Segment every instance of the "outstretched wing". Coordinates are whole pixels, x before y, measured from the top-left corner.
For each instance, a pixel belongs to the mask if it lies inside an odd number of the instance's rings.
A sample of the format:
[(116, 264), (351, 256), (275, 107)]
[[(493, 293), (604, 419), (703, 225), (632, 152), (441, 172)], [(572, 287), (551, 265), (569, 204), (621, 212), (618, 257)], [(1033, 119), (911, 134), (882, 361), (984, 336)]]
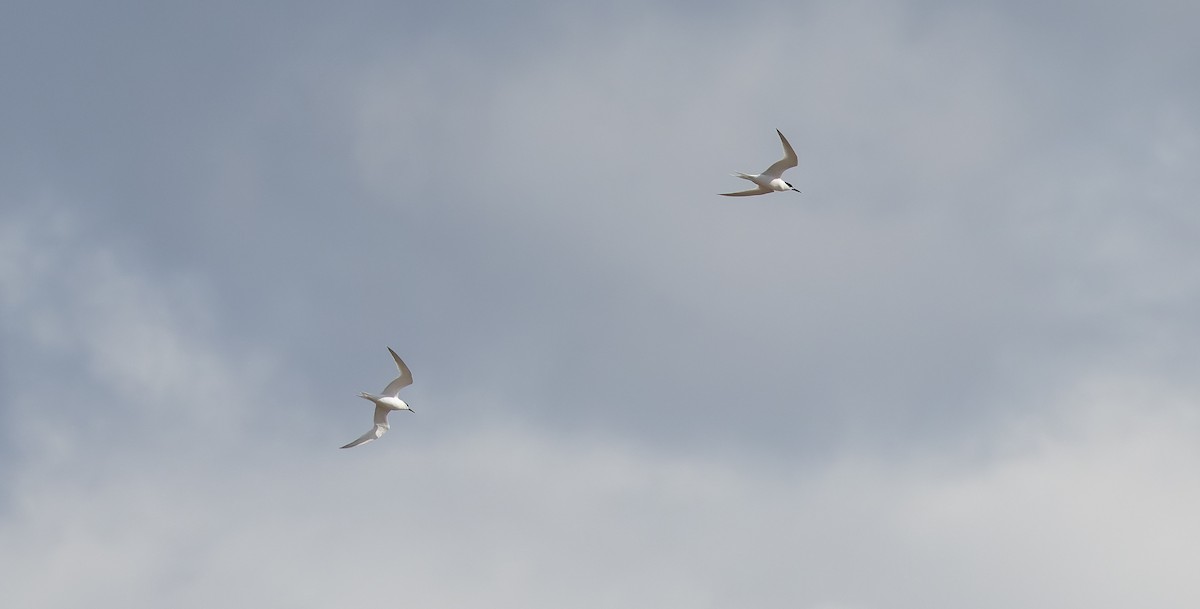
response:
[(794, 150), (788, 141), (781, 132), (777, 128), (777, 133), (782, 143), (785, 154), (784, 158), (773, 164), (764, 171), (762, 175), (767, 175), (778, 178), (782, 176), (783, 172), (798, 165), (798, 158)]
[(763, 186), (759, 186), (755, 189), (731, 193), (720, 193), (721, 196), (748, 196), (765, 194), (775, 192), (771, 189)]
[(390, 411), (388, 408), (377, 404), (374, 413), (374, 427), (370, 430), (352, 442), (339, 448), (350, 448), (372, 441), (381, 437), (389, 428), (387, 417)]
[(394, 396), (398, 395), (399, 390), (412, 384), (412, 374), (400, 357), (389, 347), (388, 349), (395, 361), (400, 372), (399, 376), (388, 384), (383, 391), (383, 395)]
[(387, 426), (377, 424), (369, 431), (350, 443), (341, 447), (342, 449), (355, 447), (360, 445), (377, 439), (385, 433), (388, 428)]

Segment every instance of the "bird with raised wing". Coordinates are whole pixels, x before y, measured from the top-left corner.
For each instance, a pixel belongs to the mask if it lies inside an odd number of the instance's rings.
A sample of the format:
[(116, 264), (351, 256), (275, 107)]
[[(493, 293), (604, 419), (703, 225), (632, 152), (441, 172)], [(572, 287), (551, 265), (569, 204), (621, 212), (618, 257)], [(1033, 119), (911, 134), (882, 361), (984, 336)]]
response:
[(383, 396), (362, 392), (358, 396), (375, 403), (374, 420), (374, 427), (370, 430), (352, 442), (339, 448), (351, 448), (380, 438), (389, 428), (387, 417), (391, 411), (400, 410), (412, 412), (408, 404), (398, 398), (398, 394), (401, 389), (412, 384), (412, 374), (400, 357), (389, 346), (388, 350), (392, 356), (401, 374), (388, 384), (383, 391)]
[(784, 135), (777, 129), (778, 134), (784, 149), (784, 158), (773, 164), (760, 174), (732, 173), (733, 176), (748, 180), (756, 184), (756, 188), (744, 191), (729, 193), (721, 193), (722, 196), (750, 196), (790, 190), (800, 192), (789, 183), (782, 179), (782, 175), (785, 171), (798, 165), (797, 155)]

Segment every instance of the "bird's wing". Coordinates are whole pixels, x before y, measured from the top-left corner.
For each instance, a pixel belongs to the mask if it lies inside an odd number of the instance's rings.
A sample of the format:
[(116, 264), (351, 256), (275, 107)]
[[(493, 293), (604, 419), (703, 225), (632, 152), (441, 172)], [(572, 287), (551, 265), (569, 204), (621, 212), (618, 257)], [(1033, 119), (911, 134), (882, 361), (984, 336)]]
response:
[(389, 428), (387, 417), (390, 409), (377, 404), (375, 408), (374, 417), (374, 425), (373, 429), (367, 432), (352, 442), (340, 448), (350, 448), (372, 441), (381, 437)]
[(775, 192), (771, 189), (763, 186), (759, 186), (755, 189), (731, 193), (720, 193), (721, 196), (747, 196), (758, 195)]
[(382, 426), (387, 429), (388, 424), (387, 419), (390, 409), (377, 404), (374, 413), (374, 422), (376, 426)]
[(373, 429), (367, 432), (352, 442), (341, 447), (342, 449), (355, 447), (360, 445), (377, 439), (383, 435), (388, 428), (386, 425), (382, 425), (376, 424)]
[(798, 165), (798, 158), (793, 148), (781, 132), (777, 130), (779, 136), (783, 146), (785, 154), (784, 158), (772, 165), (764, 171), (762, 175), (767, 175), (778, 178), (782, 176), (783, 172)]
[(383, 395), (394, 396), (398, 395), (399, 390), (412, 384), (412, 374), (400, 357), (389, 347), (388, 349), (395, 361), (400, 372), (399, 376), (388, 384), (383, 391)]

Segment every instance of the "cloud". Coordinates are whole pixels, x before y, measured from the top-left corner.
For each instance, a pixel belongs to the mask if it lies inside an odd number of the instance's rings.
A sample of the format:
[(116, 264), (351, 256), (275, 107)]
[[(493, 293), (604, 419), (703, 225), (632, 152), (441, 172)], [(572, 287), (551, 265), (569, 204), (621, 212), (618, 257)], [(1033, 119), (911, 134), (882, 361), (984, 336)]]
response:
[[(922, 3), (888, 8), (864, 2), (819, 4), (774, 23), (705, 9), (682, 15), (674, 5), (620, 6), (604, 11), (537, 11), (519, 44), (497, 45), (502, 30), (491, 21), (478, 33), (437, 12), (414, 36), (378, 36), (387, 18), (333, 20), (301, 11), (250, 40), (236, 36), (231, 48), (265, 48), (223, 85), (219, 115), (206, 100), (196, 126), (151, 115), (137, 132), (171, 132), (176, 155), (150, 145), (122, 146), (110, 156), (136, 159), (114, 174), (82, 161), (71, 176), (100, 171), (98, 204), (75, 210), (96, 233), (109, 235), (158, 277), (184, 271), (205, 282), (229, 333), (271, 345), (285, 365), (312, 379), (341, 374), (367, 385), (382, 342), (417, 356), (420, 392), (471, 381), (464, 394), (489, 394), (524, 406), (509, 415), (577, 430), (597, 426), (696, 448), (833, 449), (847, 434), (874, 433), (878, 442), (941, 441), (1020, 413), (1109, 359), (1140, 349), (1187, 361), (1191, 342), (1170, 337), (1193, 325), (1185, 312), (1195, 295), (1187, 205), (1195, 124), (1183, 91), (1164, 96), (1134, 87), (1098, 98), (1096, 83), (1128, 82), (1129, 66), (1084, 61), (1018, 9), (984, 5), (948, 9)], [(804, 196), (732, 204), (711, 196), (728, 185), (726, 173), (775, 159), (772, 128), (782, 127), (801, 150)], [(1081, 39), (1090, 43), (1119, 29), (1121, 10), (1090, 12)], [(206, 35), (182, 37), (189, 63), (205, 56)], [(129, 107), (99, 107), (107, 122), (128, 123)], [(163, 81), (190, 92), (209, 80), (187, 80), (183, 71)], [(461, 400), (463, 417), (487, 416), (475, 400)], [(304, 31), (325, 54), (293, 48)], [(323, 400), (344, 396), (340, 388), (313, 383)], [(1128, 60), (1141, 65), (1160, 58), (1153, 49)], [(134, 91), (150, 77), (122, 72)], [(1153, 126), (1151, 142), (1136, 138), (1142, 126)], [(92, 191), (65, 179), (68, 192)], [(732, 408), (758, 416), (723, 417)], [(228, 54), (207, 65), (227, 68)]]
[(1188, 607), (1200, 598), (1186, 565), (1200, 532), (1192, 523), (1200, 499), (1187, 482), (1200, 463), (1197, 388), (1162, 377), (1111, 371), (1077, 381), (1037, 414), (991, 429), (970, 458), (937, 449), (888, 460), (853, 451), (802, 462), (680, 452), (599, 432), (566, 434), (523, 424), (490, 422), (431, 435), (420, 432), (431, 423), (408, 419), (383, 441), (359, 451), (336, 451), (300, 394), (297, 407), (281, 417), (270, 388), (294, 382), (208, 335), (222, 325), (206, 313), (203, 284), (150, 282), (143, 268), (77, 231), (69, 215), (52, 209), (5, 217), (2, 244), (10, 262), (1, 273), (7, 320), (39, 310), (51, 332), (19, 323), (5, 324), (6, 341), (37, 363), (69, 358), (84, 363), (64, 387), (44, 385), (44, 377), (11, 377), (5, 387), (7, 444), (18, 459), (6, 469), (0, 564), (11, 577), (8, 599), (45, 606), (160, 606), (165, 597), (182, 607), (230, 603), (321, 607), (393, 599), (427, 606), (604, 607), (646, 603), (665, 606), (954, 607), (1068, 606), (1123, 607), (1140, 600), (1164, 607)]
[[(94, 424), (108, 433), (118, 433), (125, 413), (154, 412), (156, 424), (129, 433), (155, 432), (142, 437), (178, 440), (180, 432), (198, 426), (211, 432), (239, 424), (241, 406), (251, 395), (238, 375), (260, 373), (251, 357), (240, 371), (217, 359), (212, 338), (215, 329), (203, 284), (184, 274), (158, 278), (124, 258), (119, 251), (86, 235), (70, 208), (54, 203), (29, 206), (3, 218), (7, 266), (0, 275), (7, 298), (6, 332), (18, 350), (58, 372), (14, 380), (17, 401), (35, 409), (68, 436)], [(60, 402), (57, 396), (70, 396), (84, 408), (51, 408), (35, 403), (50, 397), (52, 405)], [(93, 401), (115, 406), (116, 410), (87, 407)]]
[[(1128, 111), (1115, 97), (1088, 104), (1088, 121), (1071, 121), (1091, 99), (1060, 76), (1075, 65), (1069, 54), (1043, 56), (1044, 32), (1024, 30), (1018, 14), (986, 5), (941, 11), (924, 5), (888, 10), (860, 2), (849, 6), (820, 5), (796, 24), (698, 15), (685, 27), (673, 27), (674, 12), (650, 10), (635, 22), (613, 17), (566, 28), (537, 55), (497, 59), (467, 47), (437, 46), (446, 63), (430, 66), (405, 47), (364, 69), (353, 93), (359, 126), (355, 146), (362, 183), (394, 218), (407, 276), (378, 307), (419, 294), (451, 305), (420, 316), (442, 334), (476, 338), (451, 358), (464, 377), (481, 378), (541, 420), (572, 426), (607, 426), (654, 441), (748, 449), (742, 437), (782, 453), (865, 433), (879, 444), (950, 441), (1036, 407), (1083, 376), (1135, 351), (1190, 352), (1186, 345), (1145, 329), (1143, 311), (1193, 302), (1192, 243), (1148, 215), (1138, 192), (1166, 187), (1161, 209), (1174, 208), (1194, 186), (1181, 172), (1157, 180), (1149, 146), (1130, 150), (1102, 120)], [(775, 159), (773, 127), (782, 127), (803, 152), (796, 180), (810, 185), (803, 196), (733, 204), (715, 198), (728, 171)], [(1120, 76), (1102, 65), (1088, 65), (1078, 77), (1092, 83)], [(1127, 103), (1151, 109), (1150, 97), (1130, 91)], [(1175, 114), (1172, 123), (1186, 134), (1194, 120)], [(1106, 16), (1090, 26), (1101, 32), (1113, 26)]]
[[(1195, 171), (1198, 138), (1194, 80), (1179, 77), (1194, 41), (1179, 7), (1055, 7), (1034, 15), (1022, 6), (855, 3), (743, 12), (657, 4), (541, 11), (535, 2), (468, 25), (441, 7), (416, 15), (359, 4), (330, 13), (154, 15), (76, 21), (37, 44), (44, 58), (15, 72), (36, 96), (9, 101), (0, 223), (0, 453), (0, 568), (10, 575), (6, 599), (37, 606), (213, 606), (340, 606), (393, 600), (421, 606), (793, 606), (826, 608), (1195, 605), (1188, 549), (1195, 546), (1196, 384)], [(388, 344), (414, 366), (413, 414), (363, 450), (334, 449), (365, 429), (368, 406), (352, 396), (389, 379)], [(776, 126), (800, 149), (802, 196), (735, 203), (719, 199), (731, 172), (774, 160)]]
[[(1102, 378), (1083, 383), (1061, 396), (1051, 414), (995, 431), (979, 459), (965, 461), (942, 451), (894, 461), (849, 454), (811, 463), (732, 460), (666, 450), (601, 434), (570, 436), (518, 425), (463, 429), (432, 438), (405, 424), (368, 450), (338, 451), (289, 426), (213, 426), (189, 417), (187, 438), (170, 432), (174, 446), (70, 432), (53, 450), (23, 439), (20, 464), (8, 473), (0, 562), (10, 577), (6, 598), (25, 605), (106, 607), (207, 606), (217, 603), (312, 607), (395, 601), (431, 606), (604, 607), (649, 604), (664, 606), (945, 607), (1077, 606), (1122, 608), (1139, 599), (1164, 607), (1190, 607), (1200, 596), (1186, 565), (1200, 532), (1192, 523), (1200, 498), (1188, 483), (1200, 460), (1194, 390), (1137, 377)], [(85, 380), (100, 399), (89, 406), (108, 412), (128, 400), (122, 423), (143, 432), (162, 424), (157, 392), (184, 395), (196, 379), (113, 374), (111, 368), (96, 365)], [(118, 258), (100, 284), (120, 280), (145, 303), (172, 299), (144, 285)], [(199, 385), (234, 383), (248, 395), (265, 393), (264, 379), (240, 378), (227, 367), (201, 376)], [(10, 438), (54, 416), (23, 407), (10, 420)], [(231, 354), (211, 344), (188, 352), (199, 361), (230, 361)], [(159, 322), (154, 328), (176, 341), (188, 337), (188, 329)]]

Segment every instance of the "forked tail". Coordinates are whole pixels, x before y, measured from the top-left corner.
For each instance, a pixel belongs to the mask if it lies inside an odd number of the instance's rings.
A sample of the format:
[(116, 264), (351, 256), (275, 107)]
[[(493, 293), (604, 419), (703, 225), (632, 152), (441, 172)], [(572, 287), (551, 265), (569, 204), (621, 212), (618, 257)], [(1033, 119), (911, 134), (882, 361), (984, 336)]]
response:
[(741, 178), (753, 181), (753, 175), (746, 174), (739, 172), (735, 172), (730, 175)]
[(382, 397), (377, 395), (364, 392), (360, 392), (359, 397), (374, 402), (378, 400)]

